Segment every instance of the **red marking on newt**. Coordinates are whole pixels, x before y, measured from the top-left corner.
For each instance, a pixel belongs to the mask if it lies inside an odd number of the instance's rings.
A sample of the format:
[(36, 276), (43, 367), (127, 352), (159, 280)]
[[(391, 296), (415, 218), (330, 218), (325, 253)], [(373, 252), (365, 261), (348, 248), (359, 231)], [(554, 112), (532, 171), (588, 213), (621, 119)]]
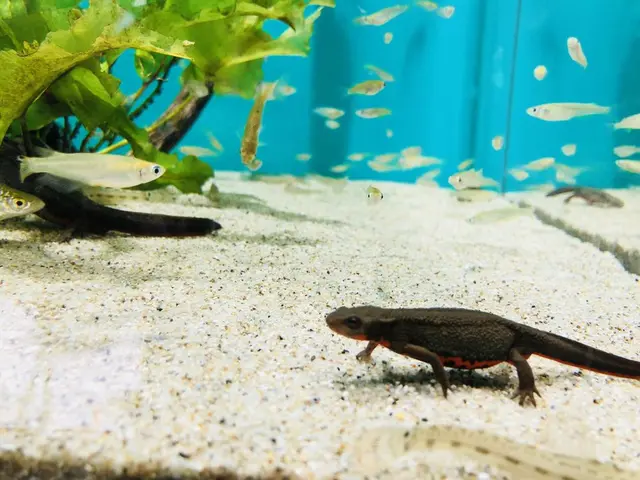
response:
[(438, 356), (444, 366), (452, 368), (473, 370), (474, 369), (479, 369), (491, 367), (504, 362), (502, 360), (480, 361), (472, 361), (466, 360), (460, 357), (448, 357)]
[(553, 357), (537, 353), (535, 354), (541, 357), (546, 358), (555, 362), (574, 367), (590, 371), (597, 373), (623, 378), (633, 379), (640, 380), (640, 376), (632, 376), (620, 374), (615, 372), (602, 370), (593, 368), (575, 363), (566, 362)]

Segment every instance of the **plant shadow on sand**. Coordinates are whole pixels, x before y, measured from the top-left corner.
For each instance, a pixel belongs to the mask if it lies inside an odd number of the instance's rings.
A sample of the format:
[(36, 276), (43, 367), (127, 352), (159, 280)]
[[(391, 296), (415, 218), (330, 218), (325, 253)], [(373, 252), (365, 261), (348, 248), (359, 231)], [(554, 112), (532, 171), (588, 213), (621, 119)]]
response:
[(233, 244), (240, 242), (244, 242), (254, 244), (258, 244), (269, 245), (277, 247), (300, 246), (317, 246), (324, 242), (316, 239), (298, 237), (288, 233), (284, 232), (270, 235), (262, 234), (256, 234), (252, 235), (231, 233), (232, 234), (220, 234), (216, 239), (216, 243), (221, 242), (229, 242)]
[(248, 194), (232, 193), (225, 193), (221, 192), (214, 202), (215, 208), (246, 210), (261, 215), (270, 216), (280, 220), (292, 222), (309, 222), (330, 225), (344, 225), (346, 223), (336, 220), (312, 217), (307, 215), (278, 210), (267, 205), (265, 201), (256, 196)]

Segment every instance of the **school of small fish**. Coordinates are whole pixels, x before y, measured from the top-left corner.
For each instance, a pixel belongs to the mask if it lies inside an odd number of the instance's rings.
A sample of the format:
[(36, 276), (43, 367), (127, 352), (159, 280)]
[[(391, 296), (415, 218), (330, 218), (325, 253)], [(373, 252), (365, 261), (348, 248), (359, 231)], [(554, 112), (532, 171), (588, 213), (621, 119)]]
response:
[[(377, 154), (366, 152), (352, 152), (329, 168), (332, 173), (346, 175), (359, 161), (375, 172), (380, 173), (418, 169), (430, 169), (418, 176), (416, 183), (425, 186), (437, 186), (436, 178), (444, 159), (424, 154), (419, 146), (409, 146), (400, 151)], [(482, 168), (473, 168), (474, 159), (466, 159), (458, 165), (458, 171), (448, 177), (448, 184), (454, 188), (453, 195), (460, 201), (487, 201), (495, 197), (500, 186), (499, 182), (485, 175)], [(555, 102), (535, 105), (525, 108), (526, 115), (547, 122), (564, 122), (586, 116), (609, 115), (612, 107), (592, 102)], [(540, 172), (551, 170), (555, 181), (575, 186), (578, 176), (588, 169), (559, 163), (551, 153), (545, 156), (508, 170), (508, 175), (516, 181), (521, 182), (531, 178)], [(359, 78), (356, 82), (345, 88), (345, 95), (382, 98), (387, 94), (380, 95), (396, 80), (393, 74), (373, 64), (364, 64), (364, 70), (376, 78)], [(384, 44), (390, 44), (395, 36), (388, 23), (408, 11), (411, 5), (400, 4), (369, 12), (358, 6), (361, 14), (352, 20), (359, 27), (386, 27), (382, 38)], [(255, 171), (262, 163), (255, 158), (255, 152), (260, 143), (256, 141), (260, 130), (260, 115), (249, 115), (245, 132), (245, 138), (250, 133), (241, 157), (245, 165)], [(640, 173), (640, 160), (627, 159), (640, 151), (640, 147), (624, 145), (614, 148), (614, 153), (618, 158), (615, 163), (620, 169), (634, 173)], [(338, 130), (341, 126), (347, 111), (328, 105), (314, 107), (313, 112), (322, 118), (325, 127), (329, 130)], [(566, 44), (568, 58), (584, 69), (588, 66), (587, 56), (580, 40), (576, 37), (567, 37)], [(417, 0), (415, 5), (444, 19), (452, 19), (456, 10), (454, 6), (440, 4), (427, 0)], [(367, 120), (378, 119), (392, 115), (392, 110), (380, 104), (353, 109), (354, 116)], [(504, 209), (472, 218), (469, 223), (483, 223), (485, 216), (490, 221), (518, 216), (527, 212), (522, 209)], [(256, 96), (254, 107), (261, 114), (266, 101), (296, 93), (295, 88), (281, 81), (259, 108), (260, 95)], [(640, 129), (640, 113), (622, 119), (612, 125), (614, 129)], [(499, 152), (504, 149), (509, 139), (502, 135), (496, 135), (490, 140), (493, 151)], [(577, 152), (577, 143), (567, 143), (558, 147), (564, 157), (574, 157)], [(538, 81), (544, 80), (548, 74), (547, 66), (540, 64), (533, 69), (533, 76)], [(366, 191), (368, 200), (382, 198), (382, 194), (371, 186)], [(547, 183), (530, 186), (526, 188), (545, 191), (553, 188), (554, 184)], [(312, 157), (311, 153), (301, 152), (294, 157), (301, 162), (308, 162)], [(387, 138), (392, 138), (395, 132), (387, 127), (384, 131)], [(199, 156), (211, 155), (216, 153), (204, 149)]]

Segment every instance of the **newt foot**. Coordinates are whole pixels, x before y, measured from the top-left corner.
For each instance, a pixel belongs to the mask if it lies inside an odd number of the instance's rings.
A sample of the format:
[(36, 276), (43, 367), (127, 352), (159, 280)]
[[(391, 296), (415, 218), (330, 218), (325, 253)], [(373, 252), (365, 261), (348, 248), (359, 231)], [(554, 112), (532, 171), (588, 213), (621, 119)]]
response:
[(541, 399), (542, 397), (535, 386), (529, 388), (518, 388), (514, 393), (511, 398), (519, 397), (519, 405), (523, 407), (525, 403), (528, 399), (534, 407), (537, 407), (534, 394), (537, 394)]
[(371, 353), (365, 349), (357, 354), (356, 358), (359, 362), (366, 363), (373, 363), (373, 361)]

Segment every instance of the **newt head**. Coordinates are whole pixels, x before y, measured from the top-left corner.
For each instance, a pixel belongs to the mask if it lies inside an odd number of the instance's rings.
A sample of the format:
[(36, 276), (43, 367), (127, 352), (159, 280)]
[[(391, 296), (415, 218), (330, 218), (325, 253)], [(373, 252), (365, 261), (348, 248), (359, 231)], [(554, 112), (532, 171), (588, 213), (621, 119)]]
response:
[(368, 309), (376, 307), (355, 307), (353, 308), (341, 307), (327, 315), (326, 320), (327, 326), (335, 332), (346, 337), (359, 340), (368, 340), (367, 329), (373, 318)]

